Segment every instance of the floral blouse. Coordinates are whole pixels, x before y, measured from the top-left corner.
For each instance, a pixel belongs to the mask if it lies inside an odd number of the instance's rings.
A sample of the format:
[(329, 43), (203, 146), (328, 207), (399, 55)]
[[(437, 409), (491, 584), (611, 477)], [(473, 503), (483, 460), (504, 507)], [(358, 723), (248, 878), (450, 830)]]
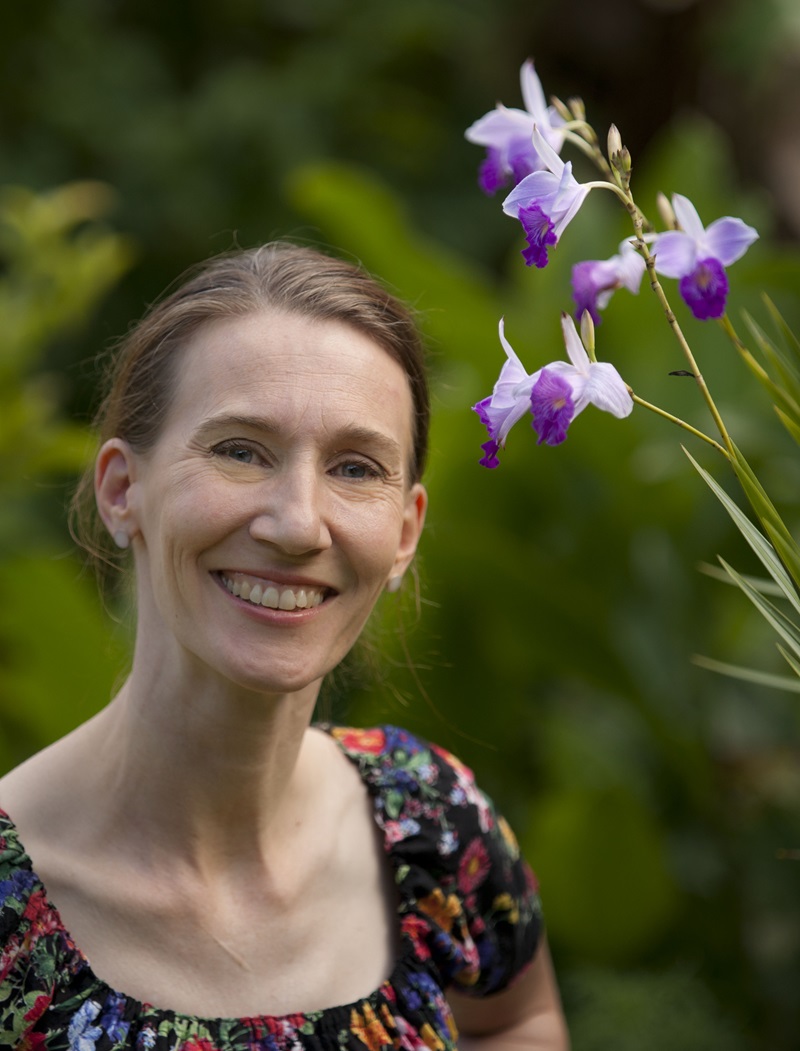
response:
[(534, 953), (543, 923), (534, 878), (520, 856), (513, 832), (475, 785), (471, 771), (452, 755), (397, 728), (353, 729), (322, 725), (358, 769), (374, 802), (374, 813), (396, 881), (401, 950), (391, 975), (375, 992), (358, 1002), (314, 1012), (242, 1018), (200, 1018), (154, 1007), (114, 990), (93, 973), (90, 963), (71, 938), (32, 867), (10, 818), (0, 810), (0, 1046), (32, 1051), (111, 1051), (117, 1049), (168, 1051), (348, 1051), (395, 1049), (406, 1051), (454, 1051), (458, 1034), (444, 994), (449, 986), (476, 996), (502, 990), (527, 966)]

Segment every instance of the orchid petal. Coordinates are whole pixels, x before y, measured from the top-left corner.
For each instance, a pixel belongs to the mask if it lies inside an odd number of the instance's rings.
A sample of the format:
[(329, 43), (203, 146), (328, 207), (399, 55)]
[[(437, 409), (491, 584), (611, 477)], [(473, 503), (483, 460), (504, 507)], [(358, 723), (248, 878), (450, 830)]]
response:
[(724, 267), (718, 259), (711, 257), (699, 261), (694, 271), (683, 276), (679, 283), (679, 292), (696, 319), (701, 320), (716, 319), (724, 315), (729, 287), (727, 276)]
[(564, 163), (556, 152), (546, 140), (540, 131), (538, 125), (534, 124), (533, 131), (533, 146), (547, 168), (556, 175), (560, 177), (564, 168)]
[(521, 68), (520, 78), (522, 95), (526, 110), (533, 116), (538, 123), (547, 124), (548, 108), (540, 79), (536, 73), (533, 61), (528, 58)]
[(576, 183), (570, 203), (565, 212), (559, 217), (555, 223), (555, 229), (556, 239), (558, 240), (566, 227), (572, 220), (578, 212), (589, 193), (589, 189)]
[(704, 236), (705, 230), (696, 208), (688, 198), (679, 194), (674, 194), (672, 198), (673, 209), (679, 225), (682, 231), (698, 243)]
[(705, 232), (705, 245), (708, 250), (708, 255), (715, 257), (725, 266), (729, 265), (741, 258), (750, 246), (759, 236), (757, 231), (738, 218), (724, 217), (712, 222)]
[(568, 355), (574, 367), (585, 376), (591, 364), (588, 354), (578, 333), (573, 319), (567, 313), (562, 313), (561, 322), (563, 335)]
[(477, 120), (466, 130), (465, 135), (468, 141), (481, 146), (499, 146), (508, 139), (520, 135), (531, 136), (533, 126), (533, 118), (528, 114), (518, 109), (514, 109), (498, 104), (495, 110), (489, 112)]
[(529, 376), (504, 334), (504, 319), (500, 320), (499, 327), (500, 340), (507, 356), (491, 396), (477, 403), (473, 408), (488, 431), (489, 437), (498, 447), (502, 447), (511, 428), (523, 417), (530, 407), (529, 400), (531, 387), (537, 376)]
[(565, 440), (569, 426), (576, 413), (572, 395), (572, 388), (569, 382), (548, 367), (541, 370), (539, 377), (531, 392), (530, 401), (533, 418), (532, 425), (538, 436), (537, 444), (557, 445)]
[(627, 417), (632, 411), (634, 404), (627, 386), (613, 365), (606, 362), (592, 363), (584, 392), (586, 399), (598, 408), (611, 414), (618, 418)]
[(671, 278), (679, 278), (694, 270), (697, 258), (697, 243), (691, 236), (681, 231), (668, 231), (658, 236), (654, 242), (653, 251), (655, 258), (655, 268), (658, 273)]
[(620, 282), (631, 294), (638, 294), (646, 268), (645, 259), (633, 246), (628, 240), (621, 243), (619, 256), (613, 257), (617, 263), (617, 274)]
[(551, 196), (558, 190), (558, 181), (554, 175), (547, 171), (537, 171), (523, 178), (510, 192), (503, 202), (502, 207), (505, 213), (517, 219), (520, 208), (529, 206), (534, 202)]

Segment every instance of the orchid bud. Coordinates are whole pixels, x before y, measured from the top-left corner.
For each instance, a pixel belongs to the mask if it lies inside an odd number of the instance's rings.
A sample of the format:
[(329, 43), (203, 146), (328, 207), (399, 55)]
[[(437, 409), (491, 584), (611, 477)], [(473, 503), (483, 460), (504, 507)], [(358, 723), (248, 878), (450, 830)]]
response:
[(568, 100), (568, 103), (573, 119), (583, 122), (586, 116), (584, 103), (582, 99), (578, 97), (574, 97)]
[(593, 317), (588, 309), (583, 311), (580, 321), (580, 325), (581, 339), (591, 359), (595, 361), (595, 327)]
[(616, 125), (612, 124), (609, 129), (607, 143), (608, 156), (613, 165), (615, 157), (621, 153), (623, 147), (620, 133)]
[(561, 99), (556, 96), (551, 96), (551, 103), (559, 115), (567, 122), (569, 122), (573, 119), (573, 115), (568, 107)]
[(678, 227), (678, 222), (671, 204), (665, 194), (659, 192), (656, 199), (657, 207), (660, 216), (665, 226), (668, 230), (676, 230)]

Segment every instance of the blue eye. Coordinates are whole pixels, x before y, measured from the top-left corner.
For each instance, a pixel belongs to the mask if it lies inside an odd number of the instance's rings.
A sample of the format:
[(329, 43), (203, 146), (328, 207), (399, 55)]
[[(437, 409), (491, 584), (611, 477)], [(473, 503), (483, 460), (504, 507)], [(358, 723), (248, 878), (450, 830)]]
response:
[(357, 479), (366, 478), (369, 474), (369, 468), (364, 463), (344, 463), (341, 468), (343, 475), (348, 478)]
[(236, 441), (222, 442), (212, 450), (214, 454), (244, 465), (249, 465), (255, 463), (258, 457), (258, 452), (248, 446)]

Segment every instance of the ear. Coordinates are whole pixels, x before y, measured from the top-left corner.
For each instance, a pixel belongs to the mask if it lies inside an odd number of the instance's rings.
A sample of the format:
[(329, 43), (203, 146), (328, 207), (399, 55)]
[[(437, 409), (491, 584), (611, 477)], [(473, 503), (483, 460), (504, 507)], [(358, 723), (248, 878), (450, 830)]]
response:
[(399, 545), (390, 577), (401, 577), (407, 569), (414, 557), (424, 524), (428, 500), (427, 491), (421, 483), (417, 483), (409, 490), (403, 515), (403, 520)]
[(103, 444), (96, 459), (94, 480), (95, 496), (99, 514), (113, 538), (121, 531), (131, 540), (138, 531), (133, 497), (133, 489), (136, 478), (136, 458), (129, 444), (121, 439), (115, 438)]

